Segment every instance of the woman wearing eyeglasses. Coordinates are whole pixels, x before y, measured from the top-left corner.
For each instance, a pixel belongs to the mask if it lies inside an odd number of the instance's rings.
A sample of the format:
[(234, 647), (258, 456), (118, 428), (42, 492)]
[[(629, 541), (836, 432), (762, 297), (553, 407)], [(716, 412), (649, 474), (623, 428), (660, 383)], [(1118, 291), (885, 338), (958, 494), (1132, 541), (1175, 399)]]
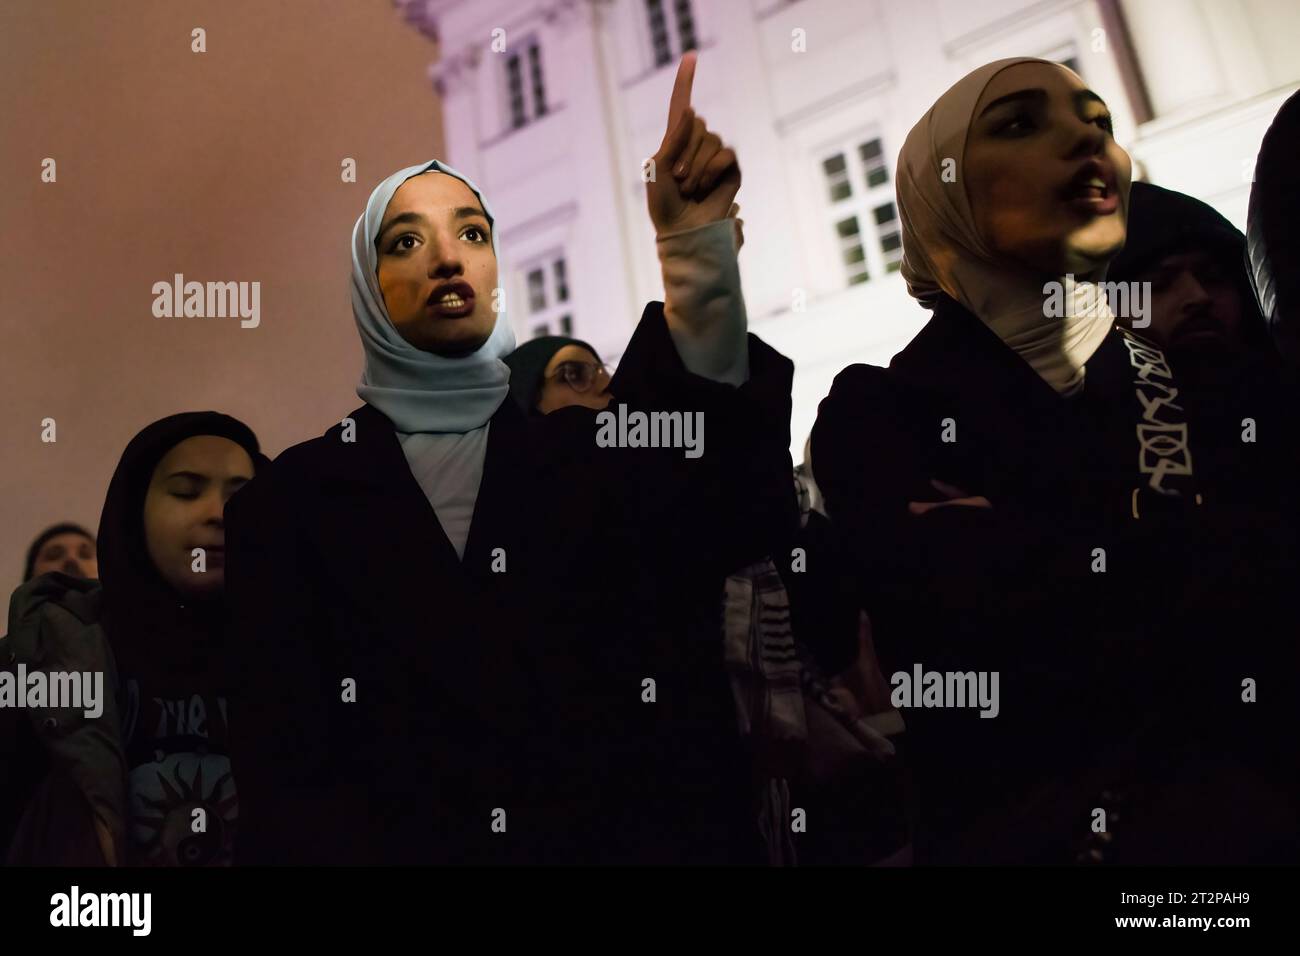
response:
[(581, 340), (562, 336), (541, 336), (523, 344), (503, 360), (510, 369), (510, 395), (526, 414), (548, 414), (560, 408), (577, 405), (600, 411), (608, 406), (613, 397), (610, 391), (610, 373), (591, 346)]
[[(787, 823), (792, 809), (790, 785), (804, 773), (808, 730), (796, 677), (802, 674), (786, 612), (787, 594), (770, 556), (733, 570), (721, 591), (722, 625), (711, 636), (707, 627), (699, 630), (699, 651), (693, 672), (685, 672), (693, 688), (692, 695), (712, 719), (680, 723), (681, 740), (699, 767), (714, 764), (707, 777), (731, 777), (724, 788), (735, 797), (729, 806), (719, 806), (734, 831), (749, 829), (761, 834), (764, 857), (770, 865), (790, 865), (799, 861), (796, 840)], [(569, 337), (545, 336), (530, 340), (504, 359), (511, 370), (510, 396), (525, 414), (540, 418), (574, 406), (602, 411), (614, 400), (609, 373), (590, 344)], [(727, 660), (731, 690), (710, 678), (718, 658)], [(716, 860), (726, 860), (725, 839), (709, 850)], [(730, 700), (738, 705), (734, 720), (725, 704)], [(756, 862), (753, 857), (732, 857), (729, 862)], [(749, 757), (750, 767), (734, 759), (743, 753)]]

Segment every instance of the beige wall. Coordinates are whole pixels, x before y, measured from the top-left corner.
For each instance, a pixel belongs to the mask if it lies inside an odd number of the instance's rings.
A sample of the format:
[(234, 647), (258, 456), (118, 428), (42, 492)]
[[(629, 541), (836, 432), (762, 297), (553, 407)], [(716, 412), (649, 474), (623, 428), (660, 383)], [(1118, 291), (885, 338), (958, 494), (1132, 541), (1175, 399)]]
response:
[[(442, 144), (439, 106), (424, 73), (435, 47), (401, 20), (390, 0), (113, 0), (4, 0), (0, 13), (0, 379), (8, 405), (0, 423), (3, 487), (0, 503), (0, 593), (18, 582), (25, 546), (48, 523), (69, 518), (95, 528), (109, 478), (126, 441), (148, 422), (176, 411), (214, 409), (240, 417), (253, 427), (270, 455), (321, 432), (360, 403), (354, 392), (361, 361), (348, 299), (350, 231), (372, 187), (393, 170), (438, 155)], [(246, 330), (236, 318), (154, 318), (152, 285), (179, 272), (188, 280), (261, 282), (261, 325)], [(349, 156), (357, 161), (357, 183), (341, 183), (340, 163)], [(48, 416), (57, 422), (57, 443), (42, 443), (40, 421)], [(57, 183), (41, 183), (41, 163), (47, 156), (57, 161)], [(207, 53), (191, 53), (191, 29), (207, 31)]]

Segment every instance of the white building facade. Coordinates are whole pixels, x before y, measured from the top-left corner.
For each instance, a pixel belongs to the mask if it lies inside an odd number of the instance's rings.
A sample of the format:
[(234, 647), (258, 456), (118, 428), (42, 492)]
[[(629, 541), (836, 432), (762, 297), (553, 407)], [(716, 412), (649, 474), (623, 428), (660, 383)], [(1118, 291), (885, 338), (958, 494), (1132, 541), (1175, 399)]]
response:
[(694, 107), (738, 154), (744, 177), (739, 197), (747, 238), (740, 259), (751, 329), (797, 363), (791, 429), (795, 461), (836, 372), (855, 361), (886, 365), (928, 317), (908, 296), (897, 269), (901, 251), (892, 177), (902, 139), (939, 94), (969, 70), (1000, 57), (1030, 54), (1069, 63), (1112, 108), (1117, 138), (1133, 155), (1140, 178), (1203, 198), (1243, 228), (1254, 157), (1264, 132), (1283, 101), (1300, 86), (1300, 5), (1291, 0), (538, 0), (394, 0), (408, 21), (439, 44), (430, 75), (443, 101), (446, 160), (477, 181), (492, 203), (498, 222), (507, 310), (521, 341), (538, 334), (570, 334), (589, 341), (607, 361), (618, 359), (646, 302), (663, 294), (644, 193), (643, 164), (661, 142), (676, 63), (685, 48), (701, 51), (693, 98)]

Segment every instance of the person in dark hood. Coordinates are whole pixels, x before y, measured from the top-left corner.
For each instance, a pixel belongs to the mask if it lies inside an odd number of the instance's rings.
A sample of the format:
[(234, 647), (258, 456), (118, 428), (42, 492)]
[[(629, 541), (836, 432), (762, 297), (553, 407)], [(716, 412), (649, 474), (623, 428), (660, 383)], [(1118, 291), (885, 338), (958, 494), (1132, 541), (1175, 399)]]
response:
[(25, 719), (47, 757), (47, 773), (29, 803), (10, 852), (11, 861), (34, 863), (98, 862), (170, 866), (231, 864), (239, 806), (228, 755), (226, 670), (220, 643), (224, 632), (224, 509), (229, 498), (267, 462), (252, 431), (240, 421), (213, 411), (177, 414), (151, 424), (129, 442), (110, 483), (99, 526), (100, 582), (83, 581), (57, 572), (38, 577), (15, 592), (10, 605), (10, 632), (4, 643), (12, 667), (102, 674), (103, 699), (96, 715), (70, 709), (34, 708)]
[[(855, 364), (839, 374), (820, 408), (812, 439), (813, 461), (832, 529), (840, 536), (896, 704), (904, 713), (917, 792), (916, 862), (972, 864), (1294, 862), (1299, 853), (1294, 748), (1283, 728), (1293, 725), (1297, 686), (1294, 642), (1272, 638), (1294, 627), (1283, 584), (1295, 566), (1283, 536), (1256, 538), (1238, 519), (1250, 507), (1207, 487), (1197, 422), (1189, 418), (1183, 383), (1159, 347), (1116, 322), (1100, 286), (1125, 239), (1131, 160), (1114, 138), (1108, 108), (1071, 70), (1049, 61), (1018, 57), (987, 64), (957, 81), (912, 128), (900, 152), (896, 177), (908, 290), (933, 316), (887, 369)], [(1285, 436), (1260, 429), (1274, 445)]]
[(60, 523), (47, 528), (39, 534), (29, 547), (25, 562), (23, 578), (24, 582), (40, 574), (56, 570), (72, 576), (93, 579), (98, 577), (96, 550), (97, 544), (94, 535), (76, 523)]
[(510, 370), (510, 396), (527, 415), (547, 414), (560, 408), (575, 405), (585, 406), (599, 411), (605, 409), (613, 398), (609, 390), (610, 376), (607, 368), (590, 345), (580, 340), (562, 336), (542, 336), (526, 342), (503, 359)]
[(1245, 236), (1211, 206), (1190, 196), (1147, 183), (1134, 183), (1131, 194), (1130, 221), (1125, 246), (1110, 264), (1108, 282), (1144, 284), (1138, 295), (1151, 294), (1146, 309), (1147, 327), (1136, 326), (1131, 315), (1120, 317), (1140, 335), (1160, 345), (1182, 387), (1178, 400), (1186, 406), (1197, 436), (1191, 451), (1202, 460), (1202, 491), (1223, 502), (1259, 512), (1249, 519), (1258, 525), (1275, 525), (1295, 511), (1287, 506), (1291, 493), (1288, 478), (1300, 464), (1300, 416), (1296, 415), (1297, 377), (1277, 351), (1250, 283)]
[[(1131, 191), (1127, 237), (1122, 251), (1111, 261), (1106, 280), (1113, 282), (1150, 282), (1151, 297), (1147, 305), (1150, 325), (1134, 329), (1160, 346), (1174, 364), (1191, 369), (1198, 355), (1210, 356), (1221, 364), (1237, 361), (1242, 352), (1272, 353), (1272, 345), (1250, 285), (1245, 259), (1245, 236), (1211, 206), (1191, 196), (1144, 182), (1134, 182)], [(1131, 328), (1134, 317), (1124, 316)]]

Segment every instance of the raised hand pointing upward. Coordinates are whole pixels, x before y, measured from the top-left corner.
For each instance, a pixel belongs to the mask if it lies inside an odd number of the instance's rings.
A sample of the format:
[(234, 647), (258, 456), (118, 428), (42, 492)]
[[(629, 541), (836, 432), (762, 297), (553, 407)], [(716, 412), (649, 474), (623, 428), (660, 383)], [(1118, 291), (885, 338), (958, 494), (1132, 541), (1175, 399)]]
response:
[(647, 197), (650, 216), (658, 235), (689, 229), (726, 218), (730, 213), (742, 180), (734, 150), (724, 147), (720, 137), (708, 130), (704, 120), (696, 115), (691, 105), (691, 95), (698, 54), (691, 50), (682, 57), (670, 100), (666, 133), (653, 160), (654, 179), (647, 182)]

